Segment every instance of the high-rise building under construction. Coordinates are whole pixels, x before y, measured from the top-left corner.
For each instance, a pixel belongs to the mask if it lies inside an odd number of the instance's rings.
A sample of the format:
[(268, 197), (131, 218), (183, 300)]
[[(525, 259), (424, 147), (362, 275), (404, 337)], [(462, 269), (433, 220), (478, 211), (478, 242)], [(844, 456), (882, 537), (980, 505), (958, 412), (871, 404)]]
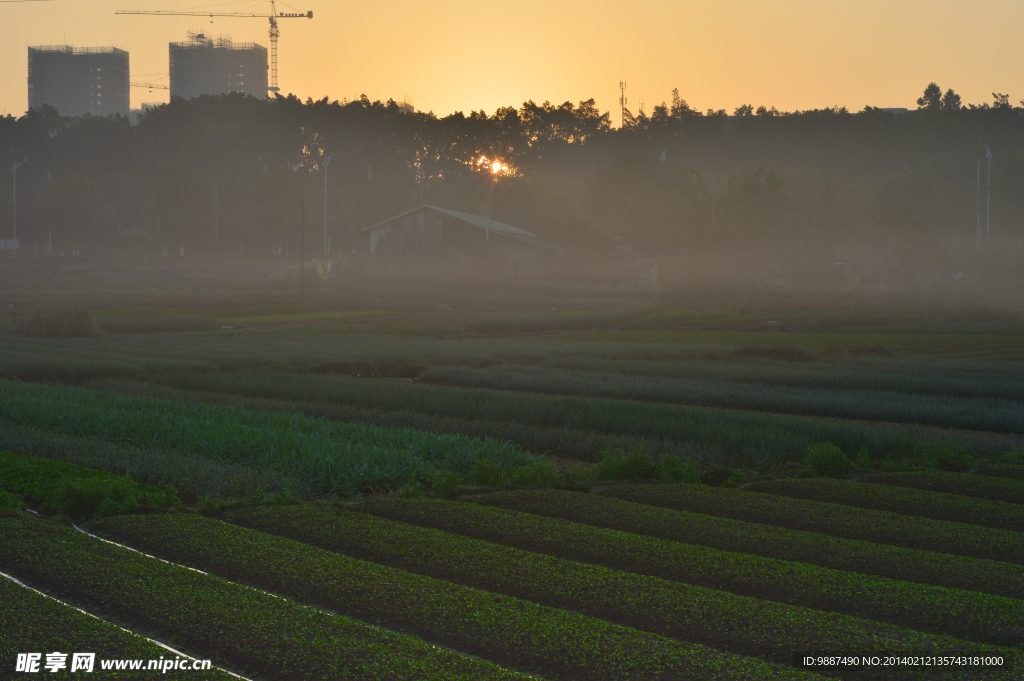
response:
[(45, 104), (54, 107), (62, 116), (77, 116), (87, 114), (98, 116), (117, 114), (128, 116), (130, 107), (129, 92), (129, 52), (112, 47), (76, 48), (65, 45), (28, 47), (28, 98), (30, 108), (38, 108)]
[(268, 90), (268, 53), (266, 48), (255, 43), (234, 43), (227, 37), (208, 37), (203, 34), (189, 32), (187, 42), (170, 43), (170, 96), (191, 99), (198, 96), (240, 92), (260, 98), (266, 98)]

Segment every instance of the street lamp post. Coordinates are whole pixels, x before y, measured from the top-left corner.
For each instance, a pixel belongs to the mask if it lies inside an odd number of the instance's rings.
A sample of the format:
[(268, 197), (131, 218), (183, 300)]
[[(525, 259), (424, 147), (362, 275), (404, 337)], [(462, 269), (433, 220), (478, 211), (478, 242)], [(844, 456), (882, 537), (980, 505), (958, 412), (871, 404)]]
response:
[[(17, 213), (16, 208), (16, 173), (20, 166), (27, 161), (27, 158), (22, 161), (15, 163), (11, 170), (13, 177), (13, 191), (12, 200), (13, 214), (12, 218), (13, 228), (13, 240), (17, 243), (16, 218)], [(17, 247), (12, 250), (12, 258), (16, 257)]]
[(325, 260), (328, 256), (327, 216), (327, 203), (328, 199), (327, 182), (327, 169), (334, 153), (330, 153), (326, 159), (323, 166), (324, 170), (324, 188), (323, 192), (324, 198), (324, 254)]

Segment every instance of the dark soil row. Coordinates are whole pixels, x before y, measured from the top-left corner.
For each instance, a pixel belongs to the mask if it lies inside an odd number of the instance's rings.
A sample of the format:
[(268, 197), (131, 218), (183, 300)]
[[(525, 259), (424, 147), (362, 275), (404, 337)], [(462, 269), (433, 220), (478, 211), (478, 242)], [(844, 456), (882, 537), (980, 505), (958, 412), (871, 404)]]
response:
[[(1003, 478), (988, 474), (981, 475), (938, 471), (924, 472), (883, 473), (866, 477), (862, 481), (867, 482), (948, 493), (1016, 504), (1024, 504), (1024, 480), (1014, 479), (1012, 475), (1007, 475)], [(1015, 472), (1019, 470), (1014, 467), (994, 467), (994, 471)], [(1024, 468), (1020, 468), (1020, 472), (1024, 473)]]
[(1016, 531), (1024, 531), (1024, 505), (971, 497), (957, 494), (881, 484), (867, 484), (855, 481), (828, 479), (786, 479), (754, 483), (744, 486), (744, 490), (800, 499), (819, 501), (914, 516)]
[(897, 580), (935, 585), (1024, 599), (1024, 567), (1013, 564), (897, 547), (806, 532), (703, 514), (671, 510), (622, 500), (598, 494), (584, 494), (572, 492), (524, 490), (489, 494), (474, 498), (475, 502), (540, 515), (561, 518), (588, 525), (613, 529), (636, 534), (790, 561), (796, 561), (842, 570), (887, 577)]
[(975, 471), (974, 474), (978, 475), (1015, 480), (1024, 480), (1024, 466), (1004, 464), (986, 467)]
[(598, 494), (642, 504), (747, 521), (843, 538), (1018, 564), (1024, 564), (1024, 536), (1017, 532), (954, 522), (909, 516), (890, 512), (850, 507), (839, 504), (788, 498), (736, 489), (720, 488), (688, 484), (622, 486), (603, 490)]
[(196, 656), (225, 661), (223, 665), (265, 679), (347, 679), (373, 681), (381, 679), (522, 679), (526, 676), (423, 643), (409, 636), (397, 634), (319, 610), (308, 608), (213, 577), (136, 554), (46, 520), (30, 518), (0, 518), (0, 570), (55, 596), (139, 631), (149, 632), (164, 643), (192, 651)]

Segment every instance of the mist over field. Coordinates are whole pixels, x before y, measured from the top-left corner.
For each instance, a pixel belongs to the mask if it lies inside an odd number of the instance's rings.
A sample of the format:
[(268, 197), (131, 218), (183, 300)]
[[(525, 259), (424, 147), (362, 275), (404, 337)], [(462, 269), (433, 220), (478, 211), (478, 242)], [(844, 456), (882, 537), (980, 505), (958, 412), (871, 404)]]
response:
[[(0, 201), (0, 234), (12, 234), (16, 216), (20, 252), (0, 265), (5, 287), (52, 285), (58, 271), (69, 286), (103, 287), (111, 281), (159, 287), (232, 285), (227, 270), (262, 286), (295, 281), (301, 257), (314, 283), (339, 286), (473, 283), (492, 290), (543, 284), (613, 287), (679, 300), (890, 297), (919, 301), (1012, 295), (1024, 282), (1024, 116), (998, 92), (993, 103), (961, 104), (958, 94), (931, 84), (911, 112), (831, 109), (790, 112), (755, 106), (695, 112), (676, 90), (649, 113), (600, 112), (592, 101), (558, 104), (529, 102), (496, 110), (440, 115), (363, 99), (347, 103), (276, 96), (267, 101), (237, 94), (180, 100), (143, 112), (134, 127), (125, 118), (62, 117), (50, 107), (0, 119), (0, 148), (17, 161), (29, 159), (17, 172), (17, 212), (8, 193)], [(443, 228), (444, 216), (405, 213), (422, 205), (483, 218), (529, 233), (515, 236), (454, 220), (464, 230)], [(379, 230), (396, 232), (379, 251), (373, 225), (403, 215)], [(422, 234), (407, 235), (412, 219)], [(439, 233), (424, 233), (424, 219)]]

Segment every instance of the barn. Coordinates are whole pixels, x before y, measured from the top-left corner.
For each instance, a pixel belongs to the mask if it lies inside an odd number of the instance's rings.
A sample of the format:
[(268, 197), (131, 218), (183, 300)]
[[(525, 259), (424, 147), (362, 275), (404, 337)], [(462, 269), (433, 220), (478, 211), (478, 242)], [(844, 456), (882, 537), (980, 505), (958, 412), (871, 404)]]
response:
[(486, 218), (427, 205), (422, 205), (362, 229), (362, 251), (369, 264), (367, 275), (372, 279), (397, 283), (423, 281), (527, 281), (548, 278), (563, 256), (561, 249), (543, 243), (537, 235), (527, 230)]

